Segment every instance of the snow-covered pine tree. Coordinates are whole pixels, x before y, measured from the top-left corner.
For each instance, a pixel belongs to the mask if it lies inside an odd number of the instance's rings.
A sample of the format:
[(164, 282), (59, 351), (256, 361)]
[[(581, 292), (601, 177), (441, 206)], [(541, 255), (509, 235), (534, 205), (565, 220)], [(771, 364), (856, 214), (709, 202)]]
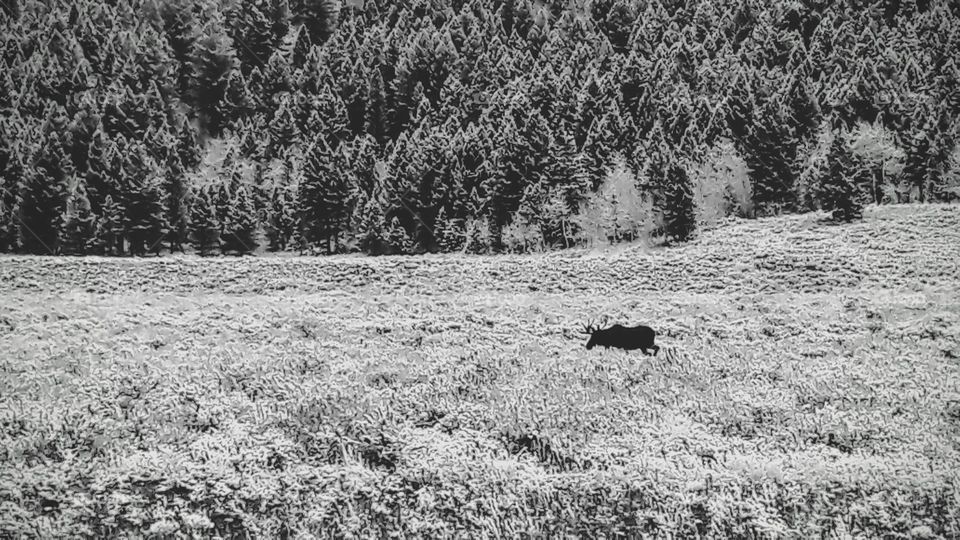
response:
[(95, 232), (95, 217), (91, 210), (91, 206), (86, 194), (86, 189), (81, 179), (74, 187), (67, 200), (66, 209), (64, 213), (60, 239), (60, 249), (62, 254), (69, 255), (82, 255), (87, 254)]
[(191, 212), (190, 227), (190, 238), (194, 247), (201, 256), (211, 255), (219, 248), (220, 238), (220, 224), (217, 218), (215, 206), (211, 201), (211, 195), (209, 189), (195, 189), (191, 198), (190, 208)]

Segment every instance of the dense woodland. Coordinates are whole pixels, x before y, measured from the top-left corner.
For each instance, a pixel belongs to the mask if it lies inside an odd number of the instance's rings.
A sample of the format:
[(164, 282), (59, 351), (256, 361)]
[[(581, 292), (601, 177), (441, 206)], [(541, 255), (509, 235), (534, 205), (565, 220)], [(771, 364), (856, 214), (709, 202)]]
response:
[(0, 252), (124, 255), (192, 248), (203, 254), (267, 250), (380, 253), (529, 251), (626, 240), (684, 241), (704, 224), (730, 214), (747, 216), (822, 209), (838, 220), (856, 219), (865, 203), (954, 200), (960, 197), (960, 3), (949, 1), (529, 0), (3, 0), (0, 16)]

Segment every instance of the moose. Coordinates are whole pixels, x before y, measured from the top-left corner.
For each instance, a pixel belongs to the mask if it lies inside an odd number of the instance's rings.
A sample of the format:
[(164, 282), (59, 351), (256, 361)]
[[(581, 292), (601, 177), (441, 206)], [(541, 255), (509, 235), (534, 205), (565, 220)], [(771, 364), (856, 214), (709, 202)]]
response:
[(588, 323), (583, 329), (583, 333), (591, 336), (585, 347), (589, 350), (598, 345), (607, 348), (613, 347), (629, 351), (639, 349), (646, 355), (650, 354), (647, 350), (652, 350), (655, 357), (660, 349), (654, 342), (657, 333), (651, 328), (643, 325), (628, 327), (617, 324), (605, 329), (601, 329), (592, 323)]

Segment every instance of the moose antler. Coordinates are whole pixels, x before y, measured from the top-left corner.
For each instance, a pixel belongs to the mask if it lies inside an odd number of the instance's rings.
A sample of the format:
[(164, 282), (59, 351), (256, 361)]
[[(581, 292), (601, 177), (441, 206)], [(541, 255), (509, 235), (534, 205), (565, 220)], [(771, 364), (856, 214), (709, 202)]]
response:
[(592, 321), (593, 320), (588, 320), (587, 324), (582, 328), (582, 333), (589, 335), (591, 335), (599, 329)]

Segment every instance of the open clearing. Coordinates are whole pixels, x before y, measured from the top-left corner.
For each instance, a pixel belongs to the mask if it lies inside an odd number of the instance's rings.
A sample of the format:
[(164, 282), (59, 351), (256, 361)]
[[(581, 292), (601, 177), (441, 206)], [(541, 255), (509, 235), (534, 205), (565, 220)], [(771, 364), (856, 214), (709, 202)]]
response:
[[(960, 206), (901, 206), (867, 210), (864, 223), (832, 227), (809, 215), (737, 222), (708, 232), (686, 247), (492, 257), (469, 256), (197, 259), (0, 258), (0, 537), (192, 535), (322, 537), (567, 535), (689, 537), (960, 537)], [(601, 314), (626, 324), (648, 323), (659, 331), (660, 356), (586, 349), (577, 327)]]

